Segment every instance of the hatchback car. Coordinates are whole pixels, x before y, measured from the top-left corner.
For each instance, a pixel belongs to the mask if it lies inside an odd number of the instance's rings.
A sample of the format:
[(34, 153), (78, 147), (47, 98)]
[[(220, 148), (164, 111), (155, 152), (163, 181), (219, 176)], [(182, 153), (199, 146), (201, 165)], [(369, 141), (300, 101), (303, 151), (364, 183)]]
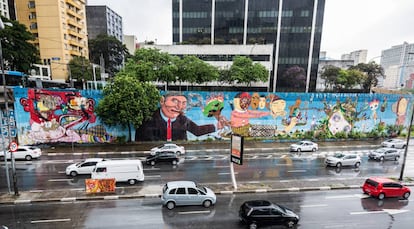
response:
[(359, 167), (361, 163), (361, 159), (359, 155), (355, 154), (349, 154), (337, 153), (332, 156), (328, 156), (325, 160), (326, 167), (327, 166), (333, 166), (337, 167), (348, 166), (354, 166), (357, 168)]
[(362, 192), (371, 196), (376, 197), (381, 200), (385, 198), (386, 197), (401, 197), (405, 199), (408, 199), (410, 195), (411, 191), (410, 191), (409, 187), (405, 186), (400, 183), (388, 178), (375, 177), (371, 177), (371, 178), (366, 179), (362, 187)]
[[(29, 161), (33, 159), (35, 159), (39, 158), (42, 154), (42, 152), (40, 148), (33, 146), (18, 146), (18, 147), (17, 151), (14, 152), (6, 151), (6, 157), (7, 159), (11, 159), (11, 153), (12, 153), (15, 159), (21, 159)], [(0, 157), (4, 157), (4, 152), (0, 152)]]
[(214, 192), (210, 189), (206, 187), (201, 187), (197, 186), (195, 182), (191, 181), (172, 181), (165, 184), (163, 188), (162, 193), (161, 199), (164, 206), (171, 210), (176, 206), (193, 205), (201, 205), (207, 208), (216, 203), (216, 196)]
[(157, 163), (170, 163), (174, 165), (178, 164), (178, 163), (180, 159), (176, 153), (171, 151), (164, 151), (166, 152), (159, 153), (155, 155), (151, 155), (146, 158), (146, 164), (154, 165)]
[(378, 148), (378, 149), (371, 151), (368, 156), (370, 158), (368, 159), (384, 161), (385, 160), (393, 160), (398, 161), (398, 160), (400, 157), (400, 150), (393, 148)]
[(318, 150), (318, 144), (310, 141), (308, 141), (302, 140), (304, 141), (300, 141), (291, 145), (290, 146), (290, 151), (300, 152), (303, 151), (312, 151), (314, 152)]
[(382, 147), (397, 148), (404, 149), (406, 146), (406, 141), (401, 139), (389, 139), (387, 140), (382, 142), (381, 145)]
[(299, 220), (299, 216), (290, 209), (281, 205), (276, 204), (266, 200), (254, 200), (245, 202), (240, 206), (239, 213), (239, 217), (241, 222), (249, 225), (250, 229), (257, 228), (257, 226), (266, 225), (285, 225), (288, 227), (292, 227), (296, 225)]
[(68, 166), (67, 165), (66, 172), (65, 170), (66, 175), (74, 177), (78, 175), (79, 174), (88, 174), (90, 175), (98, 162), (104, 161), (107, 159), (99, 158), (88, 158), (90, 159), (85, 159), (84, 161), (72, 164)]
[(161, 152), (168, 151), (172, 151), (179, 155), (185, 154), (185, 148), (183, 146), (179, 146), (175, 144), (171, 143), (166, 143), (163, 145), (152, 148), (150, 154), (153, 155), (154, 155)]

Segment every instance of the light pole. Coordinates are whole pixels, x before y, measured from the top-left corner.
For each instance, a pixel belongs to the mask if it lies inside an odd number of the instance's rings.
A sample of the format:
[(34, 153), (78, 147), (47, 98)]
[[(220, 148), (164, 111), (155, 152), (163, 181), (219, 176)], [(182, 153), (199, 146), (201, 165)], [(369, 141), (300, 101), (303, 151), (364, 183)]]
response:
[[(9, 145), (11, 142), (10, 119), (10, 116), (8, 106), (8, 99), (6, 83), (3, 55), (2, 53), (1, 38), (0, 41), (0, 58), (2, 74), (3, 92), (5, 107), (5, 112), (7, 116), (7, 127), (8, 139)], [(14, 156), (13, 152), (10, 152), (11, 161), (12, 169), (13, 186), (15, 194), (15, 195), (19, 195), (17, 185), (17, 178), (16, 173)], [(5, 23), (4, 24), (0, 17), (0, 30), (3, 30), (5, 27), (5, 25), (12, 27), (14, 25), (12, 24), (7, 22)], [(4, 146), (4, 142), (3, 140), (3, 144)], [(4, 136), (3, 139), (4, 141)], [(5, 157), (6, 159), (6, 154)]]
[[(403, 180), (403, 176), (405, 167), (407, 154), (408, 150), (409, 142), (411, 136), (411, 132), (412, 124), (414, 116), (414, 103), (413, 101), (411, 112), (411, 116), (409, 124), (407, 137), (406, 142), (406, 146), (404, 150), (403, 162), (401, 168), (399, 179), (401, 181)], [(408, 55), (414, 55), (414, 52), (409, 52)]]

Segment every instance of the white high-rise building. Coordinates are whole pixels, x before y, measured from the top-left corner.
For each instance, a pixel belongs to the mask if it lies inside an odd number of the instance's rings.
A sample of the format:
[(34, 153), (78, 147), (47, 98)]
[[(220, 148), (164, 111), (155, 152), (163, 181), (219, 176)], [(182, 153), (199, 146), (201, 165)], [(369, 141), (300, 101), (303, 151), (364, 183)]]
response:
[(341, 55), (341, 60), (352, 60), (354, 61), (354, 65), (356, 65), (360, 63), (366, 63), (367, 61), (367, 50), (357, 50), (350, 53)]
[(9, 9), (8, 0), (0, 0), (0, 15), (9, 19), (10, 19)]

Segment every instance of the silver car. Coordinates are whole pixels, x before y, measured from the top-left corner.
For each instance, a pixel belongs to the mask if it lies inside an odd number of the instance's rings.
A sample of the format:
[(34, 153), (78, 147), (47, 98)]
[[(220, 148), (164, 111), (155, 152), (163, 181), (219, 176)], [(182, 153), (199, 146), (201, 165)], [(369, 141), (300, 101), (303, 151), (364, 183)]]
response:
[(400, 151), (399, 149), (391, 148), (380, 148), (370, 152), (368, 156), (369, 156), (369, 159), (384, 161), (385, 160), (393, 160), (398, 161), (398, 160), (400, 157)]
[(395, 148), (404, 149), (406, 146), (406, 141), (401, 139), (397, 139), (396, 138), (392, 139), (389, 139), (385, 141), (382, 142), (381, 145), (383, 147)]
[(318, 144), (311, 141), (308, 141), (304, 140), (290, 145), (290, 151), (300, 152), (303, 151), (312, 151), (314, 152), (318, 150)]
[(361, 163), (361, 159), (359, 155), (355, 154), (347, 154), (337, 153), (332, 156), (327, 157), (325, 160), (326, 167), (327, 166), (333, 166), (337, 167), (348, 166), (354, 166), (357, 168), (359, 167)]
[(163, 188), (163, 193), (161, 197), (162, 202), (164, 206), (171, 210), (176, 206), (193, 205), (201, 205), (207, 208), (216, 203), (216, 196), (214, 192), (210, 189), (206, 187), (201, 187), (197, 186), (195, 182), (191, 181), (173, 181), (165, 184)]

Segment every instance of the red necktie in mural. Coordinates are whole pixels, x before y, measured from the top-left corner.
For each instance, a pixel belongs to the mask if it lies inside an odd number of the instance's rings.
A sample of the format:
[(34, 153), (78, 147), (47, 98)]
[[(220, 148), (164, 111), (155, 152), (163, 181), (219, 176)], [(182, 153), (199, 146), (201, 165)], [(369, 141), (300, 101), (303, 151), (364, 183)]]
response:
[(167, 141), (171, 141), (172, 139), (172, 132), (171, 123), (171, 119), (168, 119), (167, 126)]

